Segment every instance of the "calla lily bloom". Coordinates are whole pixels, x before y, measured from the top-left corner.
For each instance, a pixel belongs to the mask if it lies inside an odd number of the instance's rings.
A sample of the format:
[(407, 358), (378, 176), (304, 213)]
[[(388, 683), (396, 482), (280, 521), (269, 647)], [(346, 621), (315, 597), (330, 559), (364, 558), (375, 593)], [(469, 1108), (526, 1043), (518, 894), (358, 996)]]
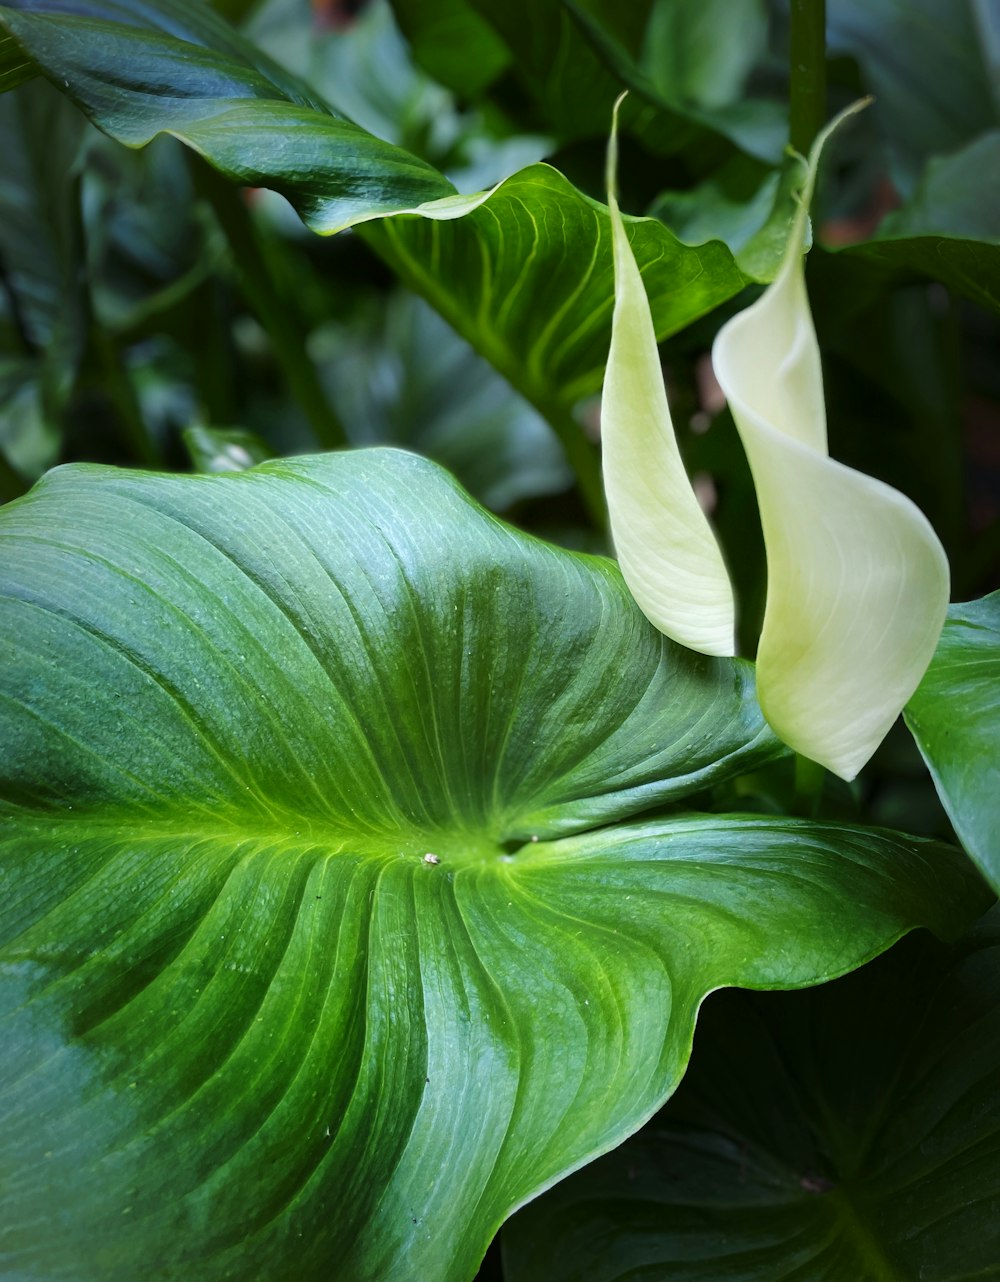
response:
[[(757, 659), (757, 693), (768, 724), (795, 750), (850, 781), (866, 763), (917, 686), (932, 657), (944, 623), (949, 594), (948, 560), (928, 521), (912, 502), (891, 487), (832, 460), (828, 454), (820, 356), (806, 293), (803, 263), (808, 231), (808, 210), (821, 148), (838, 119), (817, 140), (806, 168), (802, 197), (779, 274), (758, 301), (727, 323), (716, 337), (712, 360), (748, 457), (756, 489), (767, 556), (768, 589)], [(647, 610), (642, 597), (635, 593), (638, 604), (661, 630), (687, 645), (684, 636)], [(632, 432), (631, 447), (638, 454), (647, 447), (640, 432)], [(621, 502), (621, 486), (608, 489), (609, 506)], [(679, 542), (666, 559), (668, 566), (684, 552)], [(653, 561), (659, 553), (652, 538), (644, 552)], [(636, 571), (621, 566), (631, 589)], [(612, 448), (623, 453), (628, 446), (619, 439)], [(686, 572), (698, 572), (692, 559)]]
[(732, 587), (718, 543), (692, 489), (680, 455), (665, 392), (654, 327), (645, 289), (618, 207), (615, 191), (617, 156), (616, 122), (608, 147), (608, 196), (613, 238), (615, 293), (611, 346), (603, 390), (601, 416), (603, 474), (613, 541), (625, 581), (644, 614), (659, 630), (689, 648), (711, 655), (733, 655), (735, 646), (735, 613)]

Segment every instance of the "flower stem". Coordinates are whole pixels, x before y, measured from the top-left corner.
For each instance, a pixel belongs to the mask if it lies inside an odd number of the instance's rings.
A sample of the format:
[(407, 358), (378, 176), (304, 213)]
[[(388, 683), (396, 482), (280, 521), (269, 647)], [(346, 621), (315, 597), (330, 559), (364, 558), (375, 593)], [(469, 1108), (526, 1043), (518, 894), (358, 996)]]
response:
[(826, 114), (825, 24), (826, 20), (826, 0), (791, 0), (790, 59), (790, 140), (792, 147), (802, 155), (807, 155), (814, 139), (825, 122)]

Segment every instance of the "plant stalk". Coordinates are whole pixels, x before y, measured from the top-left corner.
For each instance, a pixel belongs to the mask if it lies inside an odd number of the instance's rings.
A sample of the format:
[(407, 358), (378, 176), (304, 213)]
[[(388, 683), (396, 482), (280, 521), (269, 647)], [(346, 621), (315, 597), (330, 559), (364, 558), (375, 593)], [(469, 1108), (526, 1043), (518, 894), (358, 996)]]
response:
[(243, 292), (267, 335), (294, 397), (303, 411), (318, 441), (324, 448), (334, 449), (348, 444), (346, 431), (328, 400), (306, 348), (306, 335), (295, 311), (283, 297), (267, 266), (259, 235), (237, 189), (202, 162), (193, 165), (197, 189), (209, 202), (228, 241)]
[(790, 0), (790, 142), (793, 148), (803, 156), (807, 156), (813, 142), (826, 120), (826, 77), (825, 54), (826, 0)]

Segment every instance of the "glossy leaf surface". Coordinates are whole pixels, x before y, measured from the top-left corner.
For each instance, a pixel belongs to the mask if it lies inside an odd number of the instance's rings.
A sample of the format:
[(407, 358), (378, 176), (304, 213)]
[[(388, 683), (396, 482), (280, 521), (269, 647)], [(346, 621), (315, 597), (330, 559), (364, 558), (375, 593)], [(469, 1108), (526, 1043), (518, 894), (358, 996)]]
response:
[(627, 817), (759, 763), (777, 751), (752, 698), (748, 664), (697, 657), (670, 644), (642, 620), (611, 562), (558, 551), (496, 523), (433, 466), (400, 452), (360, 452), (267, 464), (238, 474), (176, 478), (87, 467), (61, 468), (0, 514), (3, 673), (0, 998), (7, 1055), (0, 1133), (4, 1187), (2, 1269), (6, 1275), (116, 1282), (193, 1275), (210, 1282), (250, 1271), (276, 1279), (469, 1279), (503, 1216), (543, 1186), (622, 1139), (657, 1109), (684, 1069), (699, 1000), (717, 985), (799, 986), (852, 968), (920, 921), (947, 932), (976, 909), (981, 893), (963, 856), (929, 843), (828, 824), (719, 816)]
[(454, 193), (451, 184), (431, 166), (335, 115), (306, 88), (280, 70), (205, 7), (190, 2), (175, 6), (116, 5), (95, 6), (71, 0), (51, 0), (50, 4), (0, 7), (0, 22), (36, 64), (103, 130), (127, 146), (142, 146), (163, 131), (174, 134), (232, 180), (247, 185), (272, 187), (286, 196), (310, 226), (323, 233)]
[(1000, 920), (994, 910), (961, 944), (949, 949), (914, 936), (857, 974), (804, 994), (728, 993), (711, 997), (700, 1019), (689, 1073), (675, 1098), (640, 1135), (528, 1207), (504, 1230), (505, 1278), (519, 1282), (772, 1282), (779, 1277), (804, 1282), (883, 1282), (920, 1278), (951, 1282), (1000, 1277), (1000, 970)]
[(960, 839), (993, 887), (1000, 893), (1000, 591), (977, 601), (952, 606), (931, 666), (906, 708), (905, 718), (933, 775), (938, 792)]

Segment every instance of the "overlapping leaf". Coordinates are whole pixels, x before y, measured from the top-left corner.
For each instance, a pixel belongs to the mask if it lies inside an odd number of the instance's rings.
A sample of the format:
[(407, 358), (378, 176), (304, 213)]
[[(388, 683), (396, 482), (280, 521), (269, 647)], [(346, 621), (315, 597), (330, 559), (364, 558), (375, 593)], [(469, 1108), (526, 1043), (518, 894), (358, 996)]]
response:
[(672, 1282), (769, 1282), (780, 1277), (812, 1282), (933, 1278), (945, 1282), (997, 1278), (1000, 1255), (1000, 985), (1000, 921), (995, 912), (953, 950), (914, 938), (856, 975), (803, 995), (723, 994), (710, 999), (698, 1028), (690, 1072), (678, 1094), (643, 1133), (519, 1214), (504, 1232), (505, 1277), (512, 1282), (620, 1282), (670, 1278)]
[(467, 1279), (500, 1221), (517, 1203), (626, 1135), (654, 1111), (681, 1076), (702, 995), (719, 985), (796, 986), (850, 969), (920, 921), (950, 931), (981, 902), (966, 861), (947, 847), (834, 825), (720, 816), (627, 817), (758, 763), (776, 750), (753, 699), (749, 665), (690, 655), (645, 624), (611, 562), (564, 553), (512, 532), (475, 507), (436, 467), (392, 451), (269, 463), (243, 473), (184, 478), (64, 468), (0, 514), (3, 678), (0, 996), (7, 1058), (0, 1096), (3, 1199), (0, 1269), (8, 1276), (114, 1282), (194, 1276), (208, 1282), (250, 1272), (277, 1280)]
[(49, 3), (0, 7), (0, 23), (56, 86), (62, 88), (101, 129), (130, 146), (143, 146), (159, 133), (170, 132), (202, 154), (227, 177), (244, 184), (268, 186), (285, 194), (307, 223), (321, 231), (335, 231), (358, 220), (407, 208), (454, 193), (451, 184), (430, 166), (335, 115), (305, 87), (280, 70), (204, 6), (185, 0), (177, 4), (84, 4), (74, 0), (53, 0)]
[(963, 844), (995, 889), (1000, 893), (1000, 591), (980, 600), (950, 607), (943, 634), (928, 672), (905, 709), (906, 720), (932, 773), (941, 798)]
[[(541, 163), (524, 169), (501, 184), (480, 207), (454, 221), (407, 218), (387, 220), (365, 234), (408, 284), (423, 295), (533, 402), (552, 400), (567, 405), (599, 388), (607, 355), (613, 306), (612, 230), (607, 208), (583, 195), (557, 170)], [(686, 246), (655, 219), (625, 217), (625, 224), (653, 309), (653, 322), (659, 339), (676, 332), (742, 290), (746, 280), (728, 249), (717, 240), (698, 246)]]

